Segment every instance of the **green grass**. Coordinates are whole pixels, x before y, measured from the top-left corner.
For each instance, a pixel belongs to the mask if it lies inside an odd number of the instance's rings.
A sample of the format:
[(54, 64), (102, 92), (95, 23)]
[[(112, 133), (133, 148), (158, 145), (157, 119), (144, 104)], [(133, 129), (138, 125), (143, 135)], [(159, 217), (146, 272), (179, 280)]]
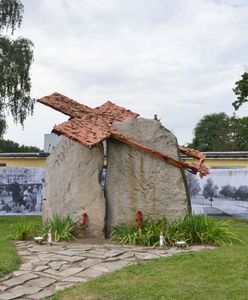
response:
[(203, 300), (221, 299), (225, 300), (248, 299), (248, 270), (247, 266), (248, 258), (248, 225), (247, 221), (235, 220), (231, 224), (233, 231), (247, 244), (240, 244), (237, 242), (232, 246), (222, 246), (214, 250), (200, 253), (191, 253), (153, 260), (143, 264), (130, 266), (121, 270), (101, 277), (58, 293), (48, 299), (50, 300), (65, 299), (103, 300), (105, 299), (112, 300), (116, 299), (120, 300), (137, 299), (141, 300), (182, 299), (205, 299)]
[[(21, 217), (16, 217), (12, 216), (14, 217), (0, 217), (0, 277), (2, 277), (7, 274), (19, 268), (20, 263), (20, 259), (18, 255), (14, 245), (10, 239), (13, 234), (13, 225), (15, 225), (21, 223), (22, 219)], [(37, 216), (29, 216), (24, 218), (26, 223), (31, 225), (40, 225), (41, 223), (41, 217)]]

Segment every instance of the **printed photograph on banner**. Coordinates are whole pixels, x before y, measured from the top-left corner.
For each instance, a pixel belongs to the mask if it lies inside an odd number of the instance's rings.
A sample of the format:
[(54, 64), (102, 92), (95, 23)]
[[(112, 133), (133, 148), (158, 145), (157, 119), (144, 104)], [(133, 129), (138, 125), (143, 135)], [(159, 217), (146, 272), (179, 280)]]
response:
[(186, 171), (185, 173), (188, 185), (192, 208), (193, 213), (198, 214), (205, 214), (217, 216), (222, 216), (238, 218), (248, 218), (248, 168), (232, 169), (210, 169), (210, 174), (202, 178), (199, 176)]
[(7, 167), (0, 167), (0, 215), (37, 215), (41, 214), (41, 204), (44, 197), (44, 181), (45, 172), (44, 168), (29, 168)]

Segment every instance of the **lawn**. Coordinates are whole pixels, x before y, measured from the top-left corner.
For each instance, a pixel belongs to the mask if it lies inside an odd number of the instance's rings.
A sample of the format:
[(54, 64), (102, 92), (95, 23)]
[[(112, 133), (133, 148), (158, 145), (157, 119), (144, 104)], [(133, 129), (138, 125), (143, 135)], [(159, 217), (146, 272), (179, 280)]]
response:
[[(11, 242), (10, 237), (11, 233), (13, 232), (12, 225), (19, 223), (23, 219), (20, 217), (16, 217), (12, 216), (14, 217), (0, 217), (0, 277), (3, 277), (4, 275), (9, 273), (19, 268), (20, 263), (20, 259), (17, 253), (13, 243)], [(28, 223), (36, 225), (41, 224), (41, 217), (37, 216), (32, 216), (28, 217), (25, 217), (25, 221)]]
[[(143, 264), (130, 266), (120, 270), (88, 282), (60, 292), (49, 298), (50, 300), (63, 299), (71, 299), (75, 300), (79, 299), (90, 300), (114, 299), (118, 300), (139, 299), (149, 299), (153, 300), (160, 299), (231, 299), (248, 299), (248, 225), (247, 221), (235, 220), (231, 223), (234, 232), (247, 244), (238, 244), (231, 246), (223, 246), (211, 251), (196, 253), (191, 253), (153, 260)], [(2, 217), (0, 220), (0, 276), (19, 268), (20, 260), (11, 241), (7, 238), (11, 231), (11, 224), (17, 223), (21, 221), (21, 217)], [(40, 224), (42, 218), (38, 217), (25, 217), (26, 221), (32, 224)]]
[[(50, 300), (63, 299), (74, 299), (95, 300), (114, 299), (118, 300), (139, 299), (155, 300), (166, 299), (226, 299), (248, 299), (248, 246), (237, 244), (232, 246), (223, 246), (211, 251), (196, 253), (191, 253), (164, 258), (150, 261), (144, 264), (131, 266), (88, 282), (60, 292), (49, 298)], [(235, 220), (232, 223), (233, 230), (237, 233), (242, 240), (248, 243), (248, 225), (247, 221)]]

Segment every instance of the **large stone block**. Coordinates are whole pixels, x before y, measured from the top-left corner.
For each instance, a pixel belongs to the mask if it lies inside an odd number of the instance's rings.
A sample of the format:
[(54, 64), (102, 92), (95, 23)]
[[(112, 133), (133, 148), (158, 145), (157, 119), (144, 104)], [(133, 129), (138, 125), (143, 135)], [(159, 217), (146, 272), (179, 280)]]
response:
[[(185, 216), (190, 211), (190, 204), (188, 195), (185, 184), (185, 180), (183, 171), (147, 153), (140, 151), (113, 139), (108, 140), (108, 159), (106, 183), (107, 215), (107, 228), (109, 233), (111, 227), (119, 223), (129, 223), (134, 221), (138, 210), (142, 211), (144, 215), (156, 218), (164, 216), (170, 220)], [(174, 135), (162, 126), (159, 121), (140, 118), (132, 120), (127, 120), (123, 122), (114, 123), (115, 127), (138, 143), (179, 159), (177, 141)]]
[(96, 147), (89, 149), (65, 137), (64, 136), (48, 158), (46, 164), (46, 199), (44, 205), (44, 218), (51, 218), (53, 214), (65, 215), (70, 214), (74, 221), (79, 221), (83, 212), (87, 213), (89, 220), (89, 225), (86, 232), (89, 236), (99, 236), (103, 234), (106, 209), (104, 194), (99, 182), (100, 174), (103, 167), (104, 156), (103, 152), (103, 148), (101, 144)]

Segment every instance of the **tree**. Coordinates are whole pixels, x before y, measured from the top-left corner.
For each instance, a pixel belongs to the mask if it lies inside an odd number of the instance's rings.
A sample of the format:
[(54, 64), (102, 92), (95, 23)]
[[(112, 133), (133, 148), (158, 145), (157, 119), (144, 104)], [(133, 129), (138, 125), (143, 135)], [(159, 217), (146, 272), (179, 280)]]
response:
[(238, 199), (243, 200), (248, 201), (248, 186), (244, 185), (243, 185), (239, 187), (235, 194), (236, 198), (240, 198)]
[(211, 198), (215, 196), (216, 192), (216, 187), (219, 188), (216, 186), (214, 186), (214, 182), (213, 181), (211, 178), (208, 178), (206, 183), (203, 188), (203, 196), (206, 198)]
[(196, 197), (199, 193), (201, 189), (200, 186), (199, 181), (196, 176), (196, 175), (193, 174), (189, 172), (186, 172), (186, 177), (188, 185), (189, 193), (191, 197)]
[(233, 91), (237, 97), (237, 100), (232, 103), (233, 107), (234, 105), (235, 110), (238, 110), (239, 108), (243, 103), (248, 102), (248, 72), (244, 72), (241, 76), (242, 79), (236, 82), (235, 83), (236, 87), (233, 90)]
[(223, 112), (217, 113), (206, 115), (196, 124), (194, 131), (194, 135), (192, 143), (188, 144), (187, 147), (195, 148), (201, 151), (248, 151), (248, 117), (239, 118), (234, 116), (230, 117)]
[(223, 186), (222, 187), (219, 193), (220, 194), (224, 197), (227, 198), (235, 198), (236, 192), (237, 191), (236, 187), (232, 186), (229, 184)]
[(201, 151), (227, 151), (230, 149), (230, 145), (232, 134), (230, 123), (230, 118), (223, 112), (217, 113), (206, 115), (202, 118), (200, 120), (196, 125), (194, 129), (194, 134), (193, 141), (187, 146), (197, 149)]
[(25, 146), (23, 145), (21, 146), (17, 143), (13, 141), (9, 140), (0, 140), (0, 153), (11, 153), (26, 152), (30, 153), (31, 152), (35, 153), (36, 152), (40, 152), (42, 151), (38, 148), (33, 146)]
[(29, 73), (31, 64), (33, 60), (33, 43), (29, 40), (22, 37), (15, 39), (2, 34), (9, 32), (13, 36), (14, 31), (21, 25), (24, 8), (20, 0), (0, 0), (0, 120), (1, 118), (0, 133), (1, 138), (7, 127), (5, 120), (6, 113), (10, 113), (13, 117), (15, 122), (23, 125), (28, 114), (32, 114), (33, 111), (34, 101), (30, 96), (31, 86), (31, 82)]

